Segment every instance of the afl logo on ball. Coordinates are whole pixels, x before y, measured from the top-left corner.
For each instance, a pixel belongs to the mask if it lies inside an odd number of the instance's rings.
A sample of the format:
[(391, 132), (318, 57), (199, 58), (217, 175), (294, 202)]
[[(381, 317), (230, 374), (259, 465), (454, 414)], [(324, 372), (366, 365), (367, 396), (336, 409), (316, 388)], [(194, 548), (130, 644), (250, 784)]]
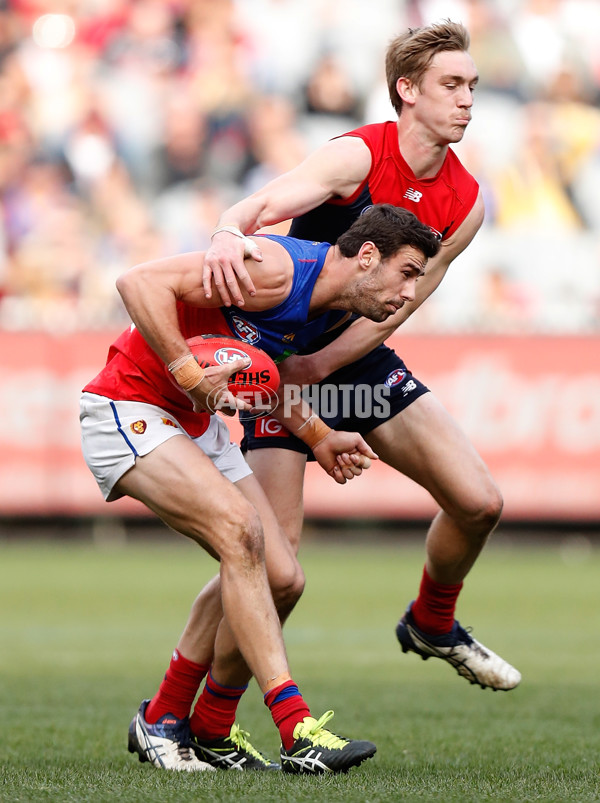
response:
[[(214, 352), (214, 358), (219, 365), (227, 365), (237, 360), (251, 360), (250, 356), (240, 348), (230, 347), (223, 347)], [(253, 364), (250, 362), (246, 369), (247, 370)]]
[(260, 334), (256, 326), (236, 315), (232, 315), (231, 321), (238, 335), (245, 341), (251, 344), (256, 344), (260, 339)]
[(406, 371), (400, 369), (396, 369), (389, 374), (386, 379), (384, 383), (386, 387), (390, 388), (394, 387), (399, 384), (403, 381), (406, 375)]

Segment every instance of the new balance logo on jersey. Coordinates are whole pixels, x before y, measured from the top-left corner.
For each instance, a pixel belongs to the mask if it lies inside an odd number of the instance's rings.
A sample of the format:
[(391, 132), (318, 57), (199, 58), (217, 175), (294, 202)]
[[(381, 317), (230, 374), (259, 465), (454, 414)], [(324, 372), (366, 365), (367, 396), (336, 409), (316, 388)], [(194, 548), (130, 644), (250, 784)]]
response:
[(416, 203), (420, 202), (422, 197), (423, 193), (412, 188), (408, 188), (404, 194), (403, 197)]

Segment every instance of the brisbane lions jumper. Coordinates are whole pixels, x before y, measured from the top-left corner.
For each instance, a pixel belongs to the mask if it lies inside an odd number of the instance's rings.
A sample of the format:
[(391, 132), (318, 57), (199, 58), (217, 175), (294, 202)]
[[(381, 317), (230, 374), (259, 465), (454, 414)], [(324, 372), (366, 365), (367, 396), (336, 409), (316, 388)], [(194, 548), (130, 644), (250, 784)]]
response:
[[(228, 308), (204, 309), (177, 303), (179, 325), (185, 339), (204, 334), (217, 334), (229, 336), (248, 342), (262, 349), (277, 362), (306, 345), (313, 339), (321, 335), (346, 313), (337, 311), (326, 313), (308, 322), (310, 300), (314, 285), (320, 273), (330, 246), (326, 243), (305, 242), (275, 235), (264, 235), (282, 245), (292, 259), (294, 272), (291, 291), (285, 300), (273, 308), (258, 312), (248, 312), (233, 306)], [(110, 346), (105, 368), (82, 390), (116, 400), (132, 400), (155, 405), (169, 412), (193, 438), (205, 432), (209, 422), (209, 413), (195, 413), (190, 398), (172, 379), (164, 363), (153, 351), (133, 324)]]

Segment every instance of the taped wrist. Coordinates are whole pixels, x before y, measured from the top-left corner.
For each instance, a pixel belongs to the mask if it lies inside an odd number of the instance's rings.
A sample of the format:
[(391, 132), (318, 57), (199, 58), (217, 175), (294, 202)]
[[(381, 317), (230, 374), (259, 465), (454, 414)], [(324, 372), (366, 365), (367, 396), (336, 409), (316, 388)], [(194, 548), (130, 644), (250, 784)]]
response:
[(191, 391), (201, 383), (205, 376), (205, 370), (199, 366), (193, 354), (191, 353), (178, 358), (169, 364), (167, 368), (181, 388), (186, 391)]
[(217, 234), (221, 232), (227, 232), (232, 234), (237, 237), (242, 239), (244, 243), (244, 257), (249, 257), (256, 246), (254, 242), (240, 231), (237, 227), (229, 225), (225, 225), (214, 230), (211, 235), (211, 240)]
[(299, 438), (312, 450), (322, 442), (328, 435), (332, 431), (330, 427), (321, 420), (314, 412), (298, 429), (295, 434)]

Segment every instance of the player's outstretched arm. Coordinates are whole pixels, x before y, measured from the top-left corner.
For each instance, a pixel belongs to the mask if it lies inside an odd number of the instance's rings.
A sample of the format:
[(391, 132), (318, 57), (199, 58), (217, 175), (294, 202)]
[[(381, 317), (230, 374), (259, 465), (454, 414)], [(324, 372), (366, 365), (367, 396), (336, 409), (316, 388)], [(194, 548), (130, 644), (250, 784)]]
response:
[(280, 372), (282, 385), (289, 384), (313, 384), (320, 381), (338, 369), (364, 356), (387, 339), (398, 327), (404, 323), (433, 292), (440, 284), (453, 260), (463, 251), (472, 240), (482, 224), (484, 213), (483, 201), (480, 193), (472, 209), (454, 235), (444, 242), (438, 254), (429, 260), (423, 276), (417, 280), (415, 300), (404, 305), (400, 310), (383, 322), (378, 323), (362, 318), (356, 321), (323, 349), (313, 354), (300, 356), (296, 355), (289, 358), (282, 364)]
[(319, 464), (339, 485), (361, 474), (363, 470), (369, 468), (372, 460), (379, 458), (359, 433), (332, 430), (312, 409), (310, 405), (300, 396), (288, 395), (271, 414), (310, 448)]
[(361, 139), (354, 137), (341, 137), (324, 144), (295, 168), (270, 182), (260, 190), (229, 208), (221, 215), (211, 239), (211, 245), (206, 253), (203, 272), (203, 286), (207, 299), (212, 298), (214, 284), (221, 299), (220, 304), (242, 306), (245, 302), (242, 287), (250, 297), (254, 294), (254, 285), (244, 263), (244, 256), (251, 256), (257, 263), (263, 258), (258, 246), (253, 247), (245, 235), (255, 233), (261, 228), (283, 222), (307, 212), (334, 196), (349, 196), (365, 178), (370, 168), (371, 158), (369, 149)]

